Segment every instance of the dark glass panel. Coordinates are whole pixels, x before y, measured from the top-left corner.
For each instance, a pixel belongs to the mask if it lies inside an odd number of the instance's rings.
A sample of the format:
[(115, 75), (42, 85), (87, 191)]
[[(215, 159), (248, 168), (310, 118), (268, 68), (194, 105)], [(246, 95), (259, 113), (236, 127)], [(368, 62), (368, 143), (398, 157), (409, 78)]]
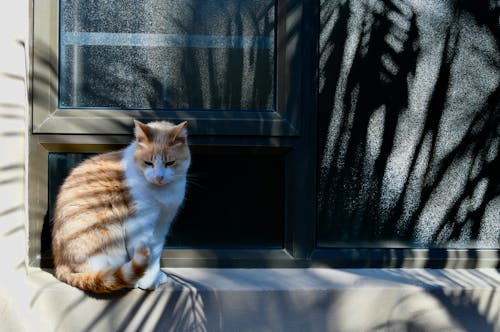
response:
[[(177, 248), (283, 248), (284, 237), (283, 197), (284, 193), (283, 156), (274, 154), (256, 154), (251, 151), (229, 151), (225, 149), (213, 151), (204, 149), (193, 154), (185, 202), (174, 222), (168, 237), (167, 246)], [(56, 198), (60, 186), (71, 169), (92, 155), (79, 153), (49, 153), (49, 211), (42, 230), (42, 256), (50, 259), (51, 223)]]

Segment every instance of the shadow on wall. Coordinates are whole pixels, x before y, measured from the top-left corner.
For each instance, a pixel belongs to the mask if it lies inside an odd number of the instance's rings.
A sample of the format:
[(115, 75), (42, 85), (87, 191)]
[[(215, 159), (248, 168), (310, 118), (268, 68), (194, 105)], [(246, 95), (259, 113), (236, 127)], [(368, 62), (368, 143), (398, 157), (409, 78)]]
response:
[[(133, 109), (186, 109), (273, 110), (274, 84), (274, 2), (268, 0), (231, 2), (195, 0), (183, 3), (151, 1), (147, 3), (130, 3), (126, 7), (114, 1), (97, 5), (83, 1), (63, 2), (61, 65), (61, 107), (101, 107)], [(147, 47), (137, 47), (135, 39), (141, 39)], [(87, 39), (92, 40), (87, 45), (81, 43)], [(86, 34), (80, 31), (93, 31)]]
[(323, 1), (321, 7), (319, 125), (320, 141), (319, 225), (319, 244), (327, 246), (342, 243), (372, 243), (379, 241), (392, 241), (404, 246), (422, 247), (497, 248), (499, 244), (500, 224), (497, 217), (500, 202), (499, 159), (499, 107), (498, 70), (499, 32), (497, 25), (500, 7), (487, 0), (470, 3), (463, 1), (440, 1), (433, 4), (409, 0), (375, 0), (371, 1)]
[[(11, 71), (0, 71), (0, 84), (2, 91), (0, 102), (0, 143), (2, 147), (2, 154), (0, 158), (0, 241), (3, 250), (10, 248), (17, 248), (19, 243), (24, 237), (25, 226), (24, 221), (23, 187), (24, 181), (24, 156), (22, 152), (24, 141), (25, 111), (24, 98), (18, 99), (22, 94), (25, 82), (24, 73), (18, 72), (19, 68), (15, 68)], [(2, 256), (2, 263), (8, 264), (16, 270), (18, 270), (25, 266), (21, 251), (19, 254), (11, 254)], [(5, 63), (9, 63), (9, 57), (14, 53), (22, 56), (25, 45), (23, 40), (18, 40), (12, 45), (8, 45), (3, 38), (2, 41), (6, 44), (7, 59)]]

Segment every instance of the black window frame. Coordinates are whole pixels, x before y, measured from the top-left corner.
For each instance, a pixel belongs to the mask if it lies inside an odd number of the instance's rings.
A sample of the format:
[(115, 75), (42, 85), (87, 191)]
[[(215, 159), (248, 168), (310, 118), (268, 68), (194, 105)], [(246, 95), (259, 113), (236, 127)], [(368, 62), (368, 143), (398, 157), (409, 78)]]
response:
[(42, 233), (47, 206), (47, 161), (49, 152), (102, 152), (122, 147), (130, 142), (133, 118), (145, 121), (160, 119), (175, 121), (190, 120), (190, 144), (194, 147), (230, 147), (234, 149), (268, 149), (284, 158), (284, 243), (282, 249), (165, 249), (161, 265), (169, 267), (316, 267), (320, 266), (361, 268), (400, 267), (467, 267), (499, 267), (499, 249), (462, 249), (364, 248), (318, 248), (316, 242), (317, 202), (317, 132), (317, 112), (319, 52), (320, 2), (304, 0), (276, 0), (276, 75), (275, 96), (276, 112), (238, 112), (226, 111), (174, 110), (160, 114), (153, 111), (135, 110), (118, 111), (114, 110), (61, 110), (57, 108), (58, 35), (58, 0), (33, 2), (31, 25), (31, 73), (30, 90), (32, 115), (28, 140), (29, 149), (28, 162), (29, 245), (28, 252), (30, 266), (49, 267), (52, 259), (40, 255)]
[(162, 263), (166, 266), (295, 266), (306, 260), (314, 242), (311, 223), (302, 218), (314, 212), (315, 180), (309, 176), (297, 181), (306, 170), (314, 177), (315, 161), (315, 151), (309, 148), (314, 139), (310, 129), (315, 120), (309, 116), (314, 115), (314, 99), (309, 92), (314, 90), (314, 61), (316, 49), (311, 34), (313, 3), (303, 0), (275, 0), (276, 21), (275, 112), (246, 112), (194, 110), (170, 110), (166, 112), (156, 112), (152, 110), (100, 110), (58, 109), (58, 10), (59, 2), (55, 0), (45, 2), (33, 2), (32, 31), (32, 79), (31, 84), (32, 116), (31, 131), (28, 139), (29, 149), (28, 186), (29, 206), (29, 261), (32, 266), (51, 266), (51, 258), (40, 255), (42, 246), (41, 235), (47, 222), (48, 190), (47, 161), (50, 152), (102, 152), (122, 147), (130, 142), (133, 118), (144, 121), (157, 120), (175, 121), (188, 120), (190, 124), (190, 143), (193, 148), (225, 147), (244, 150), (253, 149), (257, 151), (264, 149), (282, 157), (284, 161), (284, 240), (282, 249), (165, 249)]
[[(291, 25), (290, 21), (300, 20), (299, 13), (290, 13), (290, 9), (301, 6), (298, 0), (283, 0), (275, 1), (276, 31), (276, 44), (275, 111), (241, 111), (221, 110), (173, 109), (163, 112), (154, 110), (132, 109), (123, 110), (111, 109), (83, 109), (59, 108), (58, 98), (59, 84), (58, 80), (59, 64), (59, 0), (34, 2), (33, 33), (34, 54), (33, 61), (33, 71), (34, 75), (32, 133), (37, 134), (90, 134), (125, 135), (130, 133), (130, 124), (133, 119), (139, 119), (144, 121), (161, 120), (179, 121), (187, 119), (190, 123), (190, 133), (196, 135), (239, 135), (262, 136), (299, 136), (300, 123), (294, 109), (290, 107), (289, 99), (297, 96), (286, 94), (293, 77), (289, 77), (288, 58), (297, 51), (287, 40), (294, 38), (297, 31), (290, 31)], [(44, 83), (48, 88), (43, 88)]]

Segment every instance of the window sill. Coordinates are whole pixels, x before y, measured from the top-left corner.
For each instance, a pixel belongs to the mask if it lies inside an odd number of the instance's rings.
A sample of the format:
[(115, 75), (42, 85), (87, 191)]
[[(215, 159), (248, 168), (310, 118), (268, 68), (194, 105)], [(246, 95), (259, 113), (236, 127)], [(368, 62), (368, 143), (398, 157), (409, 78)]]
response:
[[(43, 308), (51, 316), (61, 330), (98, 329), (110, 330), (131, 329), (190, 330), (194, 329), (231, 331), (235, 330), (282, 331), (376, 330), (380, 329), (459, 330), (491, 331), (500, 328), (500, 274), (494, 269), (454, 270), (440, 269), (209, 269), (178, 268), (165, 270), (170, 276), (169, 282), (151, 293), (136, 289), (111, 296), (92, 297), (58, 281), (48, 272), (38, 270), (29, 274), (28, 278), (37, 290), (31, 302), (33, 308)], [(87, 317), (83, 322), (81, 312), (85, 312)]]

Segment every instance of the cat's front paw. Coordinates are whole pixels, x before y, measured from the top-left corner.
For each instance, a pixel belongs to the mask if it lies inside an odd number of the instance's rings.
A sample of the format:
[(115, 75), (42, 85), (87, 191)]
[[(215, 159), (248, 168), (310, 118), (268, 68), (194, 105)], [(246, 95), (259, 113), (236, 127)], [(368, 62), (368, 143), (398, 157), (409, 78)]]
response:
[(150, 277), (151, 276), (146, 275), (142, 278), (136, 283), (135, 287), (138, 288), (145, 290), (153, 290), (157, 288), (162, 284), (167, 282), (168, 281), (168, 277), (164, 272), (160, 271), (159, 271), (154, 278)]

